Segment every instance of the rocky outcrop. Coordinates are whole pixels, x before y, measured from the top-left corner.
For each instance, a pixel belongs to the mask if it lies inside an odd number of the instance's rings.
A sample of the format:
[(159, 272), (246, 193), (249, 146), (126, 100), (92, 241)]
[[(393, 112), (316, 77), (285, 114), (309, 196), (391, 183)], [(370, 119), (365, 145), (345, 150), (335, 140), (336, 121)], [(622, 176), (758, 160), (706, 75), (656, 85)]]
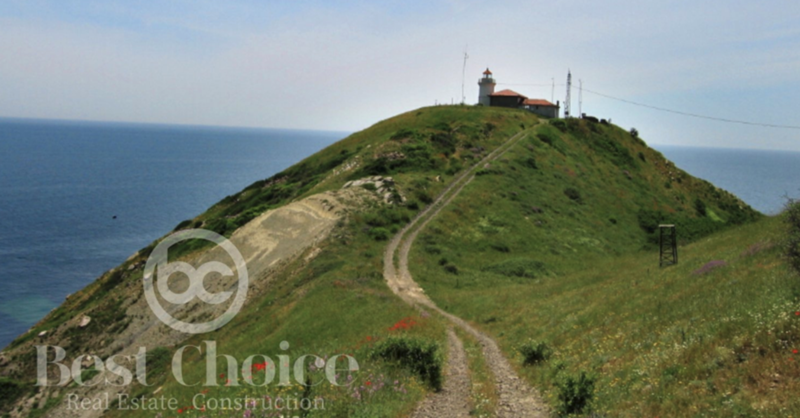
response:
[(407, 199), (400, 194), (396, 187), (395, 183), (392, 177), (372, 176), (356, 180), (348, 181), (341, 189), (345, 189), (357, 187), (362, 187), (368, 190), (372, 190), (387, 204), (404, 203)]

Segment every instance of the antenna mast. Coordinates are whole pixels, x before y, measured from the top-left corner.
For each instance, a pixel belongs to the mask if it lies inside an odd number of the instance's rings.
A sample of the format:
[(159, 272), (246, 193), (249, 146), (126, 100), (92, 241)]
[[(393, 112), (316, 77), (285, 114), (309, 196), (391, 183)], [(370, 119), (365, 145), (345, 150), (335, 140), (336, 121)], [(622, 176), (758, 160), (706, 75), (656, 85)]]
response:
[(579, 116), (583, 117), (582, 116), (583, 114), (582, 111), (582, 80), (579, 80)]
[(555, 84), (554, 78), (551, 78), (552, 83), (551, 92), (551, 104), (554, 100), (554, 96)]
[(467, 49), (465, 46), (464, 58), (462, 70), (462, 99), (461, 104), (465, 104), (465, 74), (467, 59), (469, 58), (467, 53)]
[(567, 83), (567, 88), (565, 104), (565, 112), (564, 117), (566, 118), (570, 118), (570, 105), (571, 97), (570, 99), (571, 87), (571, 72), (572, 71), (568, 70)]

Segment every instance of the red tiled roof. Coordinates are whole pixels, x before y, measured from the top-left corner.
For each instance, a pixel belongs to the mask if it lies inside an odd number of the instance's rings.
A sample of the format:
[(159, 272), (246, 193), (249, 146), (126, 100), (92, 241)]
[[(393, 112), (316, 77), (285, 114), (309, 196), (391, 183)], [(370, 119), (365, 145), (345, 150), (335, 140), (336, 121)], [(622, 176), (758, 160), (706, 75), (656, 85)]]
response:
[(488, 68), (482, 73), (485, 75), (492, 75), (492, 73)]
[(556, 107), (556, 105), (546, 100), (542, 99), (526, 99), (522, 104), (522, 105), (529, 106), (537, 106)]
[(527, 97), (512, 90), (507, 89), (497, 92), (493, 93), (489, 96), (495, 96), (495, 97), (499, 96), (514, 97), (522, 97), (523, 99), (527, 99)]

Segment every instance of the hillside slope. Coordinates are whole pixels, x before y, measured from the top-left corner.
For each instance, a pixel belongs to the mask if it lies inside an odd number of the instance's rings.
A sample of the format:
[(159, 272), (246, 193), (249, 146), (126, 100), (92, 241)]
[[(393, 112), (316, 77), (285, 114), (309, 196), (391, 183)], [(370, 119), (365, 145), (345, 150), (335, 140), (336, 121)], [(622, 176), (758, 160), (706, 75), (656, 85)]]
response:
[[(0, 410), (16, 416), (99, 416), (103, 411), (68, 411), (65, 398), (70, 391), (97, 398), (109, 388), (35, 388), (35, 344), (59, 345), (68, 348), (68, 359), (87, 352), (103, 358), (142, 346), (148, 347), (148, 384), (114, 389), (138, 396), (164, 395), (177, 399), (182, 413), (204, 389), (179, 385), (169, 372), (169, 358), (179, 346), (215, 340), (219, 351), (240, 360), (254, 354), (289, 354), (292, 359), (311, 353), (324, 357), (346, 352), (358, 359), (360, 367), (350, 386), (214, 386), (216, 397), (279, 395), (326, 399), (325, 411), (304, 411), (309, 416), (407, 416), (428, 392), (441, 386), (447, 335), (442, 317), (412, 308), (393, 295), (382, 279), (381, 255), (388, 239), (436, 197), (458, 174), (517, 133), (527, 136), (503, 157), (478, 171), (476, 179), (422, 232), (411, 252), (413, 277), (442, 308), (469, 320), (497, 339), (513, 366), (553, 397), (551, 374), (523, 367), (513, 349), (528, 337), (540, 338), (556, 349), (565, 370), (586, 368), (574, 360), (575, 352), (552, 335), (569, 323), (577, 330), (597, 332), (594, 322), (543, 318), (528, 306), (532, 300), (560, 301), (577, 292), (584, 297), (598, 267), (614, 273), (616, 263), (628, 270), (632, 259), (655, 271), (657, 260), (652, 250), (655, 227), (661, 222), (677, 223), (683, 244), (700, 245), (710, 234), (758, 220), (761, 216), (730, 194), (685, 173), (636, 138), (616, 127), (577, 120), (543, 122), (528, 112), (505, 109), (452, 106), (419, 109), (379, 123), (333, 145), (269, 179), (259, 181), (175, 228), (206, 228), (242, 243), (259, 232), (267, 236), (276, 225), (262, 222), (268, 211), (310, 198), (339, 209), (324, 234), (279, 259), (263, 262), (243, 310), (228, 325), (210, 334), (187, 336), (173, 332), (140, 306), (142, 268), (153, 244), (75, 295), (3, 351), (0, 386), (6, 395)], [(471, 407), (475, 412), (491, 414), (495, 395), (488, 380), (482, 389), (473, 387)], [(170, 253), (170, 259), (201, 260), (209, 249), (201, 242), (187, 242)], [(479, 356), (469, 355), (472, 384), (486, 379)], [(347, 203), (322, 202), (320, 193), (348, 194)], [(200, 382), (206, 367), (184, 369), (187, 381)], [(147, 411), (121, 411), (111, 407), (110, 415), (150, 416)], [(214, 314), (199, 307), (184, 314), (191, 318)], [(623, 404), (607, 398), (598, 404), (612, 410)], [(186, 363), (202, 361), (201, 353), (187, 354)], [(88, 327), (79, 327), (83, 315), (93, 318)], [(206, 416), (225, 416), (221, 411), (207, 411)], [(634, 407), (650, 411), (646, 400)], [(649, 341), (643, 330), (636, 340)], [(224, 359), (218, 359), (218, 369), (225, 369)], [(104, 374), (87, 373), (99, 381)], [(151, 337), (139, 338), (145, 328)], [(568, 307), (561, 313), (572, 318)]]

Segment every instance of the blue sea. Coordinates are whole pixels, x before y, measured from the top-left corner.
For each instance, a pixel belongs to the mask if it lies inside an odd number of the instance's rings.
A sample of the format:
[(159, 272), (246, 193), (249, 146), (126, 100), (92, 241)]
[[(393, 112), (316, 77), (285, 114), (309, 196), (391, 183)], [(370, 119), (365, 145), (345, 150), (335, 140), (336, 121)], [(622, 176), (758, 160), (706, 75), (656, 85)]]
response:
[[(129, 256), (171, 230), (182, 220), (194, 217), (229, 194), (236, 193), (253, 182), (270, 176), (346, 136), (340, 132), (202, 127), (0, 119), (0, 347), (4, 347), (63, 301), (66, 296), (84, 287), (105, 271), (118, 265)], [(734, 193), (758, 210), (770, 214), (778, 213), (785, 201), (784, 196), (800, 197), (800, 153), (656, 146), (658, 150), (685, 170)]]
[(255, 181), (267, 178), (346, 136), (343, 132), (203, 127), (0, 119), (0, 347), (4, 347), (63, 301), (66, 296), (84, 287), (105, 271), (119, 264), (132, 254), (173, 229), (181, 221), (196, 216), (226, 196), (238, 192)]

